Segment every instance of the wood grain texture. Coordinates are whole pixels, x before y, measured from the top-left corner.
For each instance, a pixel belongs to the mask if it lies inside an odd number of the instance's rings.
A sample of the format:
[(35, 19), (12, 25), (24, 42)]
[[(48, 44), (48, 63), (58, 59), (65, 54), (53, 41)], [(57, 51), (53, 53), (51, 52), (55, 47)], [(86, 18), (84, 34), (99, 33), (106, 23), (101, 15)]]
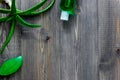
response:
[[(11, 41), (5, 51), (3, 55), (0, 55), (0, 63), (2, 63), (5, 59), (21, 55), (24, 57), (24, 62), (22, 68), (16, 73), (11, 76), (5, 77), (0, 77), (0, 80), (120, 80), (120, 25), (120, 0), (77, 0), (77, 4), (76, 7), (75, 14), (74, 16), (70, 16), (70, 20), (68, 22), (60, 20), (60, 13), (59, 6), (60, 0), (56, 0), (55, 4), (51, 10), (47, 11), (47, 12), (35, 17), (25, 18), (28, 22), (41, 24), (42, 28), (33, 29), (29, 28), (25, 28), (19, 25), (16, 26), (15, 33)], [(16, 0), (17, 2), (17, 7), (22, 10), (24, 10), (34, 5), (41, 0)], [(2, 44), (9, 30), (8, 26), (10, 26), (5, 23), (1, 23), (0, 26), (0, 44)], [(46, 4), (42, 7), (44, 7), (51, 1), (49, 0), (48, 0), (47, 4)], [(0, 6), (5, 8), (4, 4), (0, 4)], [(0, 16), (4, 16), (6, 15), (0, 14)]]

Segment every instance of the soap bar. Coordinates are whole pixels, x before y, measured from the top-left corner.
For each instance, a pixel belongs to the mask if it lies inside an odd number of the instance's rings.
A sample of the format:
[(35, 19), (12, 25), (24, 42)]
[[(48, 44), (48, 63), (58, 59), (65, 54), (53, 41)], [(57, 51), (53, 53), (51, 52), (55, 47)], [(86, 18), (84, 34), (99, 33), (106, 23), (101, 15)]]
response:
[(68, 21), (69, 17), (69, 13), (67, 11), (63, 11), (62, 10), (60, 19), (66, 21)]

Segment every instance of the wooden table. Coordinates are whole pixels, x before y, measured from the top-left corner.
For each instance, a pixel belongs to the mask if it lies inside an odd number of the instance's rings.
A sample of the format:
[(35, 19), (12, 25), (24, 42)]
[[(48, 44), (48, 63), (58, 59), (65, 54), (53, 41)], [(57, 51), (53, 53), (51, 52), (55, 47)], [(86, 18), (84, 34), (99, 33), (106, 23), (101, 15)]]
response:
[[(47, 12), (35, 17), (25, 18), (28, 22), (41, 24), (42, 28), (33, 29), (29, 28), (26, 28), (19, 25), (17, 25), (15, 31), (14, 36), (2, 55), (0, 55), (0, 63), (2, 63), (5, 59), (14, 57), (20, 55), (24, 56), (24, 62), (22, 68), (16, 73), (10, 76), (6, 77), (0, 77), (0, 80), (120, 80), (120, 49), (119, 51), (120, 45), (120, 30), (119, 32), (120, 26), (119, 27), (120, 19), (120, 0), (77, 0), (76, 10), (74, 16), (70, 16), (70, 20), (68, 22), (62, 21), (60, 19), (60, 15), (59, 4), (60, 0), (56, 0), (56, 2), (52, 9)], [(36, 4), (40, 0), (17, 0), (17, 5), (19, 9), (24, 10)], [(7, 23), (2, 23), (0, 26), (0, 44), (2, 44), (9, 30), (9, 25), (5, 24)], [(1, 3), (0, 6), (5, 7)], [(47, 4), (48, 2), (49, 4), (50, 0), (48, 0)], [(3, 15), (0, 14), (2, 17)]]

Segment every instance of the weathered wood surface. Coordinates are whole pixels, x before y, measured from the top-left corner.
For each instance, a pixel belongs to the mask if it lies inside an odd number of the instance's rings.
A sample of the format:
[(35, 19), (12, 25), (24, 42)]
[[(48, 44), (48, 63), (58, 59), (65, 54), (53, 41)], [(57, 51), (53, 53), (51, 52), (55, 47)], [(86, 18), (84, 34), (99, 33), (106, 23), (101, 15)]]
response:
[[(5, 77), (1, 77), (0, 80), (120, 80), (120, 54), (119, 50), (120, 46), (120, 25), (119, 27), (120, 19), (120, 0), (77, 0), (76, 10), (76, 14), (75, 16), (71, 16), (69, 21), (67, 22), (62, 21), (58, 18), (60, 17), (59, 4), (60, 0), (56, 0), (56, 2), (53, 8), (49, 11), (36, 17), (26, 18), (25, 19), (30, 22), (41, 24), (42, 24), (42, 28), (35, 29), (25, 28), (24, 28), (19, 25), (16, 26), (15, 32), (14, 36), (8, 46), (3, 55), (0, 55), (0, 62), (1, 62), (8, 58), (13, 57), (20, 55), (24, 56), (24, 63), (21, 69), (16, 73), (11, 76)], [(36, 4), (40, 0), (17, 0), (18, 8), (24, 10)], [(1, 45), (3, 41), (4, 41), (9, 29), (8, 25), (6, 23), (2, 23), (0, 29), (0, 39)], [(46, 37), (50, 37), (50, 39), (46, 41)], [(2, 17), (3, 15), (0, 14)], [(48, 0), (49, 3), (50, 0)]]

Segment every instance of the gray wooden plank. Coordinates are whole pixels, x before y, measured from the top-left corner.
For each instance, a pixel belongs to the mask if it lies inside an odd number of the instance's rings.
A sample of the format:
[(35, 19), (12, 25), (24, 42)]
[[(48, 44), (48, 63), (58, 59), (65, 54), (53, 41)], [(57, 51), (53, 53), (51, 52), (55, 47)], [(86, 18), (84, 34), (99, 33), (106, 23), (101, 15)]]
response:
[(78, 28), (78, 40), (76, 42), (76, 50), (77, 62), (76, 66), (77, 64), (76, 72), (77, 70), (77, 75), (78, 79), (76, 80), (99, 80), (98, 75), (98, 62), (99, 58), (98, 58), (99, 56), (98, 45), (99, 47), (98, 42), (98, 0), (82, 0), (78, 3), (80, 4), (81, 2), (80, 8), (81, 6), (81, 12), (79, 16), (78, 17), (78, 23), (77, 23), (79, 27)]
[[(50, 13), (53, 13), (49, 11), (47, 12), (49, 13), (41, 14), (40, 16), (34, 17), (32, 19), (34, 18), (34, 20), (30, 20), (32, 18), (30, 18), (26, 19), (31, 22), (33, 21), (34, 22), (42, 25), (42, 28), (34, 29), (22, 28), (22, 33), (21, 37), (22, 35), (21, 43), (22, 41), (21, 47), (22, 45), (22, 53), (25, 59), (24, 65), (23, 66), (21, 75), (22, 75), (21, 79), (24, 80), (49, 80), (52, 74), (51, 73), (51, 47), (52, 45), (50, 41), (46, 41), (46, 37), (50, 36), (51, 37), (49, 30), (50, 26), (51, 27), (50, 23), (51, 25), (49, 18)], [(21, 2), (22, 6), (21, 4), (21, 9), (26, 9), (30, 7), (38, 2), (40, 1), (38, 0), (26, 0), (23, 2)], [(29, 5), (26, 5), (26, 3), (29, 3)], [(26, 73), (30, 72), (29, 73), (29, 74)], [(32, 63), (32, 67), (31, 65)]]
[[(21, 28), (21, 46), (22, 54), (24, 57), (24, 63), (22, 69), (21, 76), (21, 80), (43, 80), (45, 77), (45, 73), (46, 65), (45, 61), (46, 57), (46, 53), (43, 51), (45, 51), (44, 48), (44, 44), (41, 40), (40, 29), (35, 29), (25, 28)], [(35, 5), (38, 1), (39, 0), (24, 0), (24, 3), (22, 0), (21, 5), (21, 9), (24, 10), (31, 7), (31, 6)], [(43, 21), (39, 19), (41, 18), (39, 15), (38, 17), (26, 18), (25, 19), (30, 22), (32, 23), (36, 23), (44, 25), (42, 23)]]
[(114, 55), (116, 54), (116, 51), (119, 46), (116, 45), (116, 43), (120, 42), (117, 39), (118, 36), (116, 32), (117, 28), (116, 30), (117, 27), (116, 27), (118, 23), (116, 23), (117, 19), (118, 16), (116, 15), (120, 12), (116, 11), (116, 5), (117, 7), (116, 2), (118, 0), (112, 1), (114, 0), (101, 0), (97, 2), (100, 4), (98, 4), (99, 8), (98, 10), (99, 20), (99, 47), (100, 55), (99, 59), (100, 57), (98, 68), (99, 66), (99, 79), (101, 80), (120, 80), (118, 79), (117, 79), (116, 74), (117, 73), (115, 69), (116, 65), (117, 67), (116, 62), (116, 60), (118, 55)]

